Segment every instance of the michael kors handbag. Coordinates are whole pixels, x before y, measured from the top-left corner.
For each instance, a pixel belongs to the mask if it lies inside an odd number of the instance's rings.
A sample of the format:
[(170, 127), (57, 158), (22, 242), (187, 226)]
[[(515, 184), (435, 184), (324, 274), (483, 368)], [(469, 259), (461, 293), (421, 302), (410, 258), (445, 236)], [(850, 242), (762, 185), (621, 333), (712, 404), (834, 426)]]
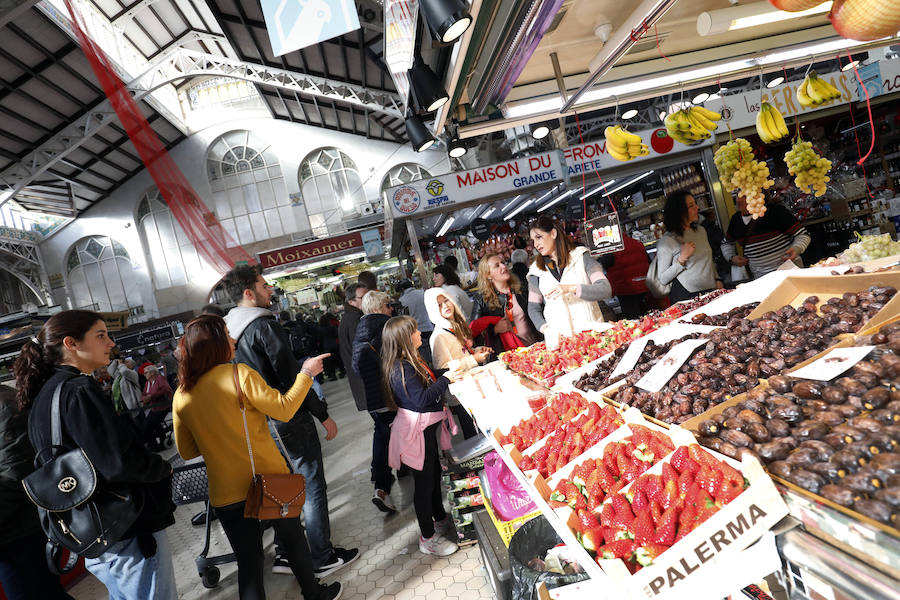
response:
[(253, 477), (248, 493), (245, 505), (244, 517), (265, 520), (292, 518), (299, 517), (305, 500), (305, 479), (303, 475), (291, 473), (285, 474), (260, 474), (256, 472), (252, 448), (246, 416), (246, 411), (238, 374), (238, 365), (233, 364), (233, 374), (243, 421)]

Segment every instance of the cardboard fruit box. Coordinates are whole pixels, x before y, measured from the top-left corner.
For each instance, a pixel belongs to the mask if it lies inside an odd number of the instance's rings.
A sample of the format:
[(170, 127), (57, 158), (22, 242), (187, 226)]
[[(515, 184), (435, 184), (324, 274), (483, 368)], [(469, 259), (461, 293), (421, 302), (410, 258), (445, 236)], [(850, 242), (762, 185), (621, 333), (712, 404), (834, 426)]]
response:
[[(789, 276), (768, 295), (753, 312), (747, 316), (751, 319), (755, 319), (770, 311), (776, 311), (786, 305), (799, 307), (808, 296), (818, 296), (820, 304), (833, 297), (840, 297), (846, 292), (861, 292), (873, 286), (891, 286), (900, 291), (900, 272), (893, 271), (880, 273), (844, 275), (840, 276)], [(870, 328), (886, 322), (900, 313), (900, 294), (895, 294), (874, 317), (862, 324), (861, 330)]]
[[(756, 542), (788, 513), (788, 509), (775, 486), (758, 461), (747, 456), (741, 463), (710, 450), (704, 449), (717, 459), (725, 462), (741, 472), (750, 484), (742, 493), (654, 560), (654, 562), (632, 575), (620, 559), (597, 561), (610, 580), (629, 592), (629, 598), (699, 598), (724, 597), (731, 589), (709, 590), (710, 572)], [(663, 464), (669, 461), (671, 455), (658, 463), (645, 473), (661, 474)], [(622, 490), (627, 493), (633, 483)]]

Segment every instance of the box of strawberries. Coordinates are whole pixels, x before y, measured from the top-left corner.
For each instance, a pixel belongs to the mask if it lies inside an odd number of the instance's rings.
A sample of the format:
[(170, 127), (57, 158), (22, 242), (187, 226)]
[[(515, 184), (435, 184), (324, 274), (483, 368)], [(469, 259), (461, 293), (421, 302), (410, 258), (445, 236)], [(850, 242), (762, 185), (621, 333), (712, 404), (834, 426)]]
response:
[(611, 581), (633, 592), (633, 597), (701, 597), (716, 596), (710, 589), (695, 589), (699, 581), (709, 582), (709, 577), (699, 577), (753, 544), (788, 513), (788, 509), (774, 485), (755, 459), (748, 457), (741, 463), (709, 452), (695, 443), (682, 445), (617, 492), (606, 494), (599, 509), (577, 512), (577, 538)]

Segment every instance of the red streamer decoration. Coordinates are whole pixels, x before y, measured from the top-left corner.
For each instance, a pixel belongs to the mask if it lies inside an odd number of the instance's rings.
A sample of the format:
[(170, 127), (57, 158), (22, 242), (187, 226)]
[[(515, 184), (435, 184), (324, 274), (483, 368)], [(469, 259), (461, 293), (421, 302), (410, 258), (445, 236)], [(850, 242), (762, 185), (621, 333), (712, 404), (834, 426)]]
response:
[[(871, 154), (874, 148), (875, 138), (875, 133), (874, 122), (872, 114), (869, 94), (858, 72), (857, 67), (853, 62), (852, 57), (848, 50), (847, 55), (860, 86), (864, 93), (866, 100), (871, 132), (871, 140), (870, 147), (865, 156), (861, 156), (857, 164), (862, 166), (865, 161)], [(851, 115), (852, 113), (852, 101), (851, 103)]]
[(65, 0), (76, 36), (106, 96), (110, 101), (123, 127), (173, 215), (200, 255), (213, 269), (224, 274), (238, 262), (253, 263), (252, 257), (229, 236), (213, 213), (207, 207), (170, 156), (161, 140), (152, 128), (129, 91), (116, 73), (105, 53), (87, 34), (83, 19), (71, 0)]
[(654, 29), (656, 40), (656, 46), (657, 50), (661, 57), (667, 61), (671, 62), (671, 59), (664, 54), (661, 49), (660, 42), (657, 25), (654, 23)]

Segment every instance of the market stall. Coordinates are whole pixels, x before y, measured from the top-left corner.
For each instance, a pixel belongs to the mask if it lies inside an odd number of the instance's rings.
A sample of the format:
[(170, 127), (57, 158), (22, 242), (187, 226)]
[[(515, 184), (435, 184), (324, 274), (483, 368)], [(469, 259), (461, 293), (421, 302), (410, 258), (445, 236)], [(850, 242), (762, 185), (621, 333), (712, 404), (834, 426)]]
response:
[(607, 333), (588, 332), (562, 342), (554, 352), (539, 344), (502, 355), (500, 360), (476, 370), (451, 387), (521, 486), (591, 578), (578, 588), (601, 590), (606, 598), (724, 597), (745, 587), (762, 585), (775, 597), (781, 584), (795, 597), (897, 597), (900, 554), (897, 406), (892, 394), (898, 383), (900, 312), (900, 271), (891, 270), (895, 257), (855, 265), (774, 272), (734, 290), (651, 315), (640, 322), (618, 322)]

